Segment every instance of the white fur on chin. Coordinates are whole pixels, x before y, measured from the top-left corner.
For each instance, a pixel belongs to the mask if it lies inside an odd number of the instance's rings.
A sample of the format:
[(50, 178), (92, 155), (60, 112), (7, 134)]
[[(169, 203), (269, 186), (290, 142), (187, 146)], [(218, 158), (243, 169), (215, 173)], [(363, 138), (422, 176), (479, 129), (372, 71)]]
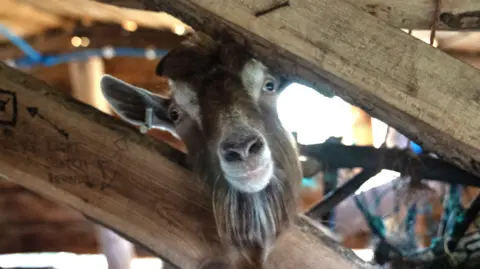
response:
[(264, 189), (270, 182), (273, 176), (274, 172), (274, 166), (272, 161), (271, 161), (257, 171), (252, 175), (240, 177), (236, 177), (230, 176), (226, 174), (225, 177), (228, 182), (236, 189), (242, 192), (253, 193), (258, 192)]

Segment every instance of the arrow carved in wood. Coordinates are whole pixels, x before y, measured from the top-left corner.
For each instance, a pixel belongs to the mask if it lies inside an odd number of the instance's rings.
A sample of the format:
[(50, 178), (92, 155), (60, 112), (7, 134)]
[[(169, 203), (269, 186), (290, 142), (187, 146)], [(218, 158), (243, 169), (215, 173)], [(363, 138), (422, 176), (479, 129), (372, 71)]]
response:
[(69, 140), (69, 134), (63, 129), (62, 129), (55, 124), (44, 116), (40, 114), (38, 108), (36, 107), (26, 107), (26, 108), (28, 112), (31, 116), (33, 118), (37, 117), (46, 122), (51, 126), (60, 134), (65, 137), (65, 139)]

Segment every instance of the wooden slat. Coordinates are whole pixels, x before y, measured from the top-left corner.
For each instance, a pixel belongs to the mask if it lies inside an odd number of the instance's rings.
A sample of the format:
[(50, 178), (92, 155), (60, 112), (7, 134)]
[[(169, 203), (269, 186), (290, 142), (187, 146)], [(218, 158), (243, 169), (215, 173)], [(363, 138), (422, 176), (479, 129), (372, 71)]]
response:
[[(102, 113), (68, 98), (35, 78), (0, 64), (0, 87), (16, 96), (17, 109), (7, 105), (2, 116), (7, 120), (16, 110), (17, 119), (16, 124), (2, 126), (0, 134), (0, 172), (2, 177), (16, 182), (50, 199), (64, 203), (118, 232), (123, 236), (143, 245), (182, 268), (195, 268), (204, 259), (220, 250), (211, 210), (211, 203), (192, 174), (177, 164), (185, 164), (183, 154), (140, 133), (133, 128)], [(286, 234), (272, 254), (269, 264), (278, 269), (295, 268), (316, 269), (320, 266), (326, 269), (344, 269), (366, 267), (352, 252), (343, 249), (329, 239), (307, 219), (301, 217), (290, 233)], [(3, 92), (3, 101), (8, 92)]]
[(257, 18), (255, 14), (272, 6), (276, 1), (245, 0), (241, 1), (225, 0), (220, 4), (205, 0), (145, 1), (150, 7), (165, 10), (177, 16), (196, 29), (212, 34), (221, 27), (233, 34), (238, 42), (248, 42), (254, 55), (271, 67), (308, 85), (329, 84), (336, 94), (375, 117), (396, 128), (429, 150), (436, 152), (444, 158), (476, 174), (480, 175), (480, 82), (480, 71), (450, 56), (366, 13), (344, 0), (291, 1), (290, 6), (284, 6)]
[[(391, 25), (398, 28), (413, 29), (431, 29), (435, 16), (436, 0), (412, 0), (408, 1), (404, 0), (348, 0), (348, 2), (376, 17), (385, 21)], [(475, 18), (480, 18), (480, 14), (478, 13), (469, 18), (462, 16), (468, 14), (468, 12), (478, 12), (480, 9), (480, 1), (474, 0), (440, 0), (440, 17), (438, 23), (438, 29), (445, 29), (449, 30), (456, 29), (480, 29), (480, 21), (475, 21)]]
[[(433, 22), (436, 6), (436, 0), (343, 0), (350, 4), (373, 16), (378, 18), (386, 22), (393, 27), (407, 29), (430, 30)], [(476, 30), (480, 29), (479, 13), (480, 7), (480, 1), (476, 0), (441, 0), (440, 10), (439, 14), (442, 15), (439, 19), (437, 29), (444, 30), (456, 30), (460, 29), (465, 30)], [(256, 5), (265, 7), (287, 3), (292, 7), (296, 6), (300, 1), (307, 5), (311, 5), (315, 10), (316, 1), (309, 1), (265, 0), (263, 1), (256, 1)], [(249, 1), (239, 1), (239, 4), (247, 9), (252, 6)], [(224, 9), (222, 5), (227, 6), (229, 1), (224, 1), (218, 5), (219, 9)], [(350, 23), (361, 25), (361, 22), (352, 19)], [(329, 6), (324, 10), (332, 10), (337, 9), (335, 6)], [(145, 0), (146, 5), (149, 6), (149, 1), (160, 3), (164, 1), (155, 1)], [(320, 23), (317, 27), (324, 27)], [(115, 0), (109, 2), (115, 4)], [(135, 2), (142, 0), (130, 0)], [(126, 0), (117, 0), (124, 2)]]
[(373, 145), (373, 140), (372, 121), (370, 116), (364, 111), (358, 107), (352, 106), (351, 108), (352, 112), (353, 122), (352, 130), (353, 134), (353, 140), (356, 145), (363, 145), (368, 146)]

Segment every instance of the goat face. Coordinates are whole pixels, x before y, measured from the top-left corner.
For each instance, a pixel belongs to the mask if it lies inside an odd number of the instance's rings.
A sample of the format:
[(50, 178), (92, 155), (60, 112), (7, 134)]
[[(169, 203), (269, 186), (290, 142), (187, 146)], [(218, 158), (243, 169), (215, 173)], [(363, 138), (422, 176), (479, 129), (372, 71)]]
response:
[(300, 184), (301, 172), (297, 153), (289, 133), (284, 130), (277, 115), (276, 106), (277, 91), (282, 89), (280, 79), (270, 72), (268, 68), (233, 44), (220, 44), (201, 33), (196, 33), (163, 58), (158, 65), (156, 71), (158, 75), (168, 77), (172, 94), (169, 100), (162, 98), (147, 91), (133, 86), (107, 75), (102, 78), (101, 87), (104, 95), (115, 111), (125, 120), (136, 125), (144, 123), (146, 107), (154, 108), (153, 128), (167, 130), (184, 141), (195, 172), (211, 186), (215, 216), (220, 236), (243, 250), (265, 249), (287, 225), (296, 211), (296, 191)]

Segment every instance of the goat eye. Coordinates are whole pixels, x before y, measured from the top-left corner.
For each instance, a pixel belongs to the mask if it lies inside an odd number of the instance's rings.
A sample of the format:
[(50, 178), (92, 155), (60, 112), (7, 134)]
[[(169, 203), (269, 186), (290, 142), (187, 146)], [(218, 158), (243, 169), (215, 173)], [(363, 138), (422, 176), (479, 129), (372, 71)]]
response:
[(178, 110), (179, 109), (173, 108), (172, 107), (169, 111), (169, 115), (170, 119), (174, 122), (178, 121), (179, 117), (180, 119), (180, 114)]
[(272, 79), (268, 79), (264, 82), (263, 89), (264, 91), (269, 92), (275, 92), (276, 90), (276, 86), (275, 81), (271, 80)]

